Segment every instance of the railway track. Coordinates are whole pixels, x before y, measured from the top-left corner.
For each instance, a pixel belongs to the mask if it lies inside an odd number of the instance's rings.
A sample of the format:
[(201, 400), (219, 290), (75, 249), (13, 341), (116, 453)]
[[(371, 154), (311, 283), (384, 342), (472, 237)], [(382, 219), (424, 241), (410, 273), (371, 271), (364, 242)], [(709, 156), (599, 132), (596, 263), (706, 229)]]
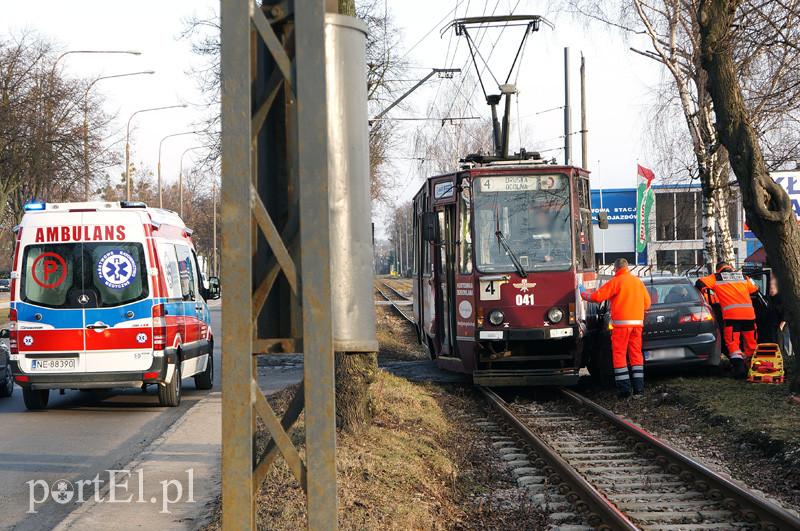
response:
[(546, 403), (530, 401), (509, 404), (491, 390), (480, 387), (481, 391), (499, 418), (500, 424), (513, 432), (514, 437), (495, 436), (495, 445), (511, 464), (520, 483), (534, 487), (533, 496), (545, 497), (562, 519), (596, 529), (653, 530), (729, 530), (733, 529), (800, 530), (800, 519), (780, 507), (732, 482), (620, 417), (571, 390), (562, 389), (560, 398)]
[(411, 324), (415, 322), (413, 314), (413, 301), (407, 296), (390, 285), (384, 280), (380, 279), (376, 279), (375, 284), (375, 289), (386, 301), (376, 301), (376, 304), (383, 302), (393, 308), (395, 312)]

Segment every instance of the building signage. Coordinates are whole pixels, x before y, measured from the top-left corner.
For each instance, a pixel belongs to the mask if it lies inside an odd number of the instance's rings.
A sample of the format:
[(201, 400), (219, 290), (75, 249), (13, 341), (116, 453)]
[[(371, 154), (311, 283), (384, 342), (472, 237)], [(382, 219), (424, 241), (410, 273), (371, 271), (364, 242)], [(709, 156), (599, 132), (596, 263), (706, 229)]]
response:
[(592, 212), (592, 219), (595, 226), (598, 222), (597, 217), (601, 210), (600, 206), (602, 201), (602, 210), (607, 212), (609, 224), (631, 224), (635, 223), (636, 215), (636, 189), (611, 189), (602, 191), (602, 200), (600, 190), (591, 190)]

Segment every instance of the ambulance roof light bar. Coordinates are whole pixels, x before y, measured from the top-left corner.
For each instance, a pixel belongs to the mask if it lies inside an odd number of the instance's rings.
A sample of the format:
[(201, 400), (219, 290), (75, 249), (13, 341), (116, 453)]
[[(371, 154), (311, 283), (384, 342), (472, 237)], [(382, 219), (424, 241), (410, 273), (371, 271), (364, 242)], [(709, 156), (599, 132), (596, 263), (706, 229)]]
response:
[(145, 202), (139, 201), (120, 201), (120, 204), (121, 208), (147, 208), (147, 206)]
[(28, 211), (42, 211), (46, 209), (46, 202), (41, 202), (33, 201), (24, 205), (23, 209), (27, 212)]

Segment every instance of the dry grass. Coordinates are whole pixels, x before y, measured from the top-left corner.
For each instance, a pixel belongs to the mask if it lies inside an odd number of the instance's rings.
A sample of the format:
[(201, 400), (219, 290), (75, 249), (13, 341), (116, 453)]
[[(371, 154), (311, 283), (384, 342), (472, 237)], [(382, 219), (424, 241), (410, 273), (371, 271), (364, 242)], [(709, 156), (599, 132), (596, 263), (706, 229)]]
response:
[(411, 325), (399, 316), (395, 315), (390, 307), (379, 305), (376, 309), (377, 329), (377, 338), (380, 344), (379, 359), (385, 359), (402, 360), (406, 361), (428, 359), (428, 354), (419, 343)]
[[(454, 394), (433, 384), (415, 384), (382, 371), (373, 387), (374, 423), (358, 435), (339, 433), (337, 458), (338, 480), (339, 528), (349, 530), (379, 530), (509, 529), (514, 528), (539, 529), (542, 519), (515, 484), (486, 440), (486, 435), (473, 425), (473, 417), (463, 412), (473, 410), (480, 414), (470, 393), (461, 391)], [(258, 496), (258, 529), (293, 530), (305, 527), (305, 503), (302, 491), (283, 460), (279, 460), (267, 478)], [(289, 401), (293, 389), (283, 391), (268, 398), (277, 412), (281, 411)], [(219, 529), (219, 513), (217, 508), (214, 523), (204, 528), (209, 531)], [(257, 445), (262, 449), (267, 439), (264, 431), (260, 429)], [(303, 433), (302, 416), (293, 434)]]

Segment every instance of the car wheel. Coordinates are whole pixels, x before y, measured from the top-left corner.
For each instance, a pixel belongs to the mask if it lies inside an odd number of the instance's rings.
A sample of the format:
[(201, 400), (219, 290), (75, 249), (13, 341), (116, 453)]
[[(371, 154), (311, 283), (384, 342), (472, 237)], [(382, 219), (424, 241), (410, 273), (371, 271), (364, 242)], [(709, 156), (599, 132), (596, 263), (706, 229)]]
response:
[(176, 407), (180, 405), (181, 395), (181, 380), (180, 363), (176, 363), (174, 373), (172, 379), (169, 384), (159, 384), (158, 389), (159, 404), (164, 407)]
[(0, 397), (9, 397), (13, 394), (14, 382), (13, 377), (10, 366), (7, 365), (5, 369), (4, 374), (0, 383)]
[(33, 390), (29, 388), (23, 388), (23, 397), (25, 405), (28, 410), (46, 410), (49, 399), (49, 389), (39, 390)]
[[(213, 354), (209, 353), (206, 369), (201, 373), (194, 376), (195, 387), (199, 390), (208, 390), (212, 389), (214, 372), (213, 365)], [(213, 346), (212, 351), (213, 353)]]

